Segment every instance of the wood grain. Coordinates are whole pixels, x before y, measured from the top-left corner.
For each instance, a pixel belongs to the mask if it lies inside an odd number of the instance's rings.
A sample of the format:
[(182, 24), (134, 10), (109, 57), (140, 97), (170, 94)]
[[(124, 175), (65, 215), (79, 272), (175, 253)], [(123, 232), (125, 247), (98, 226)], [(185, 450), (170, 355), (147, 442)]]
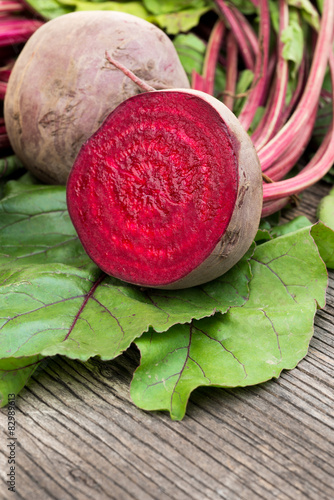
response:
[[(107, 363), (94, 358), (85, 364), (56, 356), (39, 369), (17, 400), (17, 455), (18, 461), (17, 494), (8, 492), (5, 482), (7, 469), (6, 430), (6, 409), (1, 411), (0, 480), (0, 498), (78, 500), (95, 499), (134, 500), (207, 500), (298, 499), (329, 500), (334, 497), (334, 329), (334, 273), (330, 273), (326, 308), (317, 313), (315, 331), (307, 357), (293, 371), (285, 371), (279, 379), (245, 389), (227, 390), (210, 388), (196, 390), (191, 397), (186, 417), (182, 422), (172, 422), (166, 414), (144, 412), (133, 406), (129, 396), (129, 386), (133, 372), (138, 363), (138, 353), (134, 347), (121, 357)], [(300, 206), (289, 211), (285, 218), (290, 219), (299, 214), (306, 214), (314, 221), (318, 200), (328, 192), (328, 186), (321, 184), (304, 195)]]

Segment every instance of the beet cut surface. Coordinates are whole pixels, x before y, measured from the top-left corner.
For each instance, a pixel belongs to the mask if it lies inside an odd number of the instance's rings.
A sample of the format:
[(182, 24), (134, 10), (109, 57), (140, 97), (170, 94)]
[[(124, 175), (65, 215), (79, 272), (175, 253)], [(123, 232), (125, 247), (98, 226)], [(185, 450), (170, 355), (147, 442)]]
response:
[(145, 286), (167, 285), (186, 276), (208, 257), (222, 237), (232, 217), (238, 193), (238, 157), (234, 140), (220, 114), (207, 102), (195, 95), (170, 91), (141, 94), (131, 98), (121, 104), (112, 112), (99, 129), (82, 147), (72, 169), (67, 186), (67, 199), (70, 216), (87, 253), (100, 268), (107, 273), (128, 282)]

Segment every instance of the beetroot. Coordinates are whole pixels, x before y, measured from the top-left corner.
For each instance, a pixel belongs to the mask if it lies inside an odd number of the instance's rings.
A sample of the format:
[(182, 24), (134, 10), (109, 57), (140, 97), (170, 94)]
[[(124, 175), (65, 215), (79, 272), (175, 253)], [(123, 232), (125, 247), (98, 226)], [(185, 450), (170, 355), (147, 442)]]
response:
[(92, 11), (73, 13), (59, 17), (43, 25), (31, 37), (18, 57), (8, 83), (5, 100), (5, 119), (7, 132), (13, 149), (24, 165), (43, 181), (54, 184), (65, 184), (72, 164), (83, 142), (95, 132), (109, 113), (125, 99), (140, 92), (138, 86), (107, 62), (104, 55), (107, 51), (140, 77), (156, 88), (190, 87), (171, 40), (157, 27), (132, 15), (119, 12)]
[(260, 165), (252, 142), (231, 111), (216, 99), (200, 91), (176, 89), (177, 90), (149, 92), (132, 97), (121, 104), (111, 113), (100, 128), (82, 147), (70, 173), (67, 186), (67, 200), (70, 216), (86, 251), (95, 263), (105, 272), (125, 281), (143, 286), (163, 288), (182, 288), (201, 284), (219, 276), (232, 267), (247, 251), (257, 231), (262, 207), (262, 181)]

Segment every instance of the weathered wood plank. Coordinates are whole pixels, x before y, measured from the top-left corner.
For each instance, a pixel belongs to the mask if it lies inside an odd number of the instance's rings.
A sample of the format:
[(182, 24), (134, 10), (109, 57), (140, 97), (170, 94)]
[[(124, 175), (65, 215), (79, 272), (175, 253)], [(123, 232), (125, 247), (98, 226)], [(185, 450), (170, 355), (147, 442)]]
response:
[[(231, 390), (210, 388), (196, 390), (191, 397), (186, 418), (181, 422), (172, 422), (166, 414), (144, 412), (135, 407), (130, 400), (129, 387), (133, 371), (138, 363), (138, 353), (135, 348), (116, 360), (104, 363), (95, 358), (86, 364), (58, 357), (51, 360), (36, 374), (17, 400), (17, 449), (18, 469), (16, 498), (25, 500), (33, 498), (53, 499), (178, 500), (206, 500), (299, 499), (326, 500), (333, 498), (334, 486), (334, 326), (334, 273), (330, 273), (326, 309), (317, 313), (315, 331), (307, 357), (293, 370), (284, 372), (280, 378), (254, 387)], [(327, 185), (321, 185), (305, 193), (301, 206), (289, 211), (286, 220), (304, 212), (314, 221), (318, 199), (329, 191)], [(1, 429), (0, 466), (0, 499), (12, 498), (5, 485), (7, 468), (6, 431), (6, 409), (0, 412)]]

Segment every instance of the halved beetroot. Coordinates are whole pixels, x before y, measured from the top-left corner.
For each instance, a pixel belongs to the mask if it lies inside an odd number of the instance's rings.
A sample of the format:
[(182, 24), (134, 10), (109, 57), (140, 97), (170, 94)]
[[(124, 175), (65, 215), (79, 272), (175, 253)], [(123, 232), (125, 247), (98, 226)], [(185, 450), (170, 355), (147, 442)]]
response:
[(198, 91), (178, 89), (143, 93), (121, 103), (108, 117), (99, 129), (82, 147), (72, 168), (67, 185), (67, 198), (69, 213), (83, 245), (89, 256), (106, 273), (128, 282), (148, 287), (169, 288), (182, 288), (201, 284), (219, 276), (232, 267), (248, 249), (257, 231), (262, 205), (262, 184), (261, 169), (253, 144), (233, 113), (215, 98)]

